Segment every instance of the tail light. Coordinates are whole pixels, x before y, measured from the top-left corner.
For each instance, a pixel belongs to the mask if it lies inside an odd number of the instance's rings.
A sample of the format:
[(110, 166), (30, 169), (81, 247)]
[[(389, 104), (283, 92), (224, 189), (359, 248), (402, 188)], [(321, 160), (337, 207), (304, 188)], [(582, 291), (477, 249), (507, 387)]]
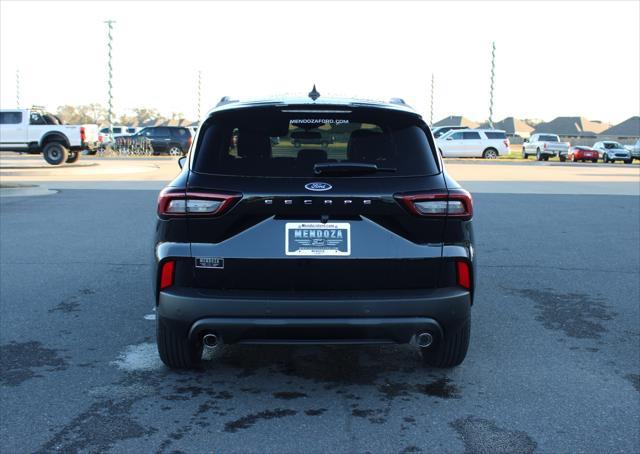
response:
[(429, 217), (441, 217), (445, 216), (452, 217), (470, 219), (473, 215), (473, 203), (471, 195), (467, 191), (460, 189), (453, 189), (446, 193), (442, 192), (404, 195), (399, 195), (395, 197), (412, 213), (420, 216)]
[(190, 148), (192, 144), (193, 138), (194, 137), (190, 135), (188, 139), (187, 149), (191, 149)]
[(236, 201), (242, 196), (238, 194), (228, 194), (201, 192), (194, 192), (181, 190), (177, 191), (172, 188), (166, 188), (160, 192), (158, 200), (158, 214), (164, 216), (173, 216), (198, 215), (204, 216), (219, 215), (225, 211)]
[(173, 285), (174, 281), (175, 261), (173, 260), (169, 260), (162, 263), (161, 269), (160, 280), (160, 290), (162, 290)]
[(549, 144), (545, 143), (544, 144), (543, 148), (546, 150), (548, 145)]
[(510, 146), (510, 142), (508, 138), (507, 137), (504, 141), (504, 144), (506, 148), (509, 148)]
[(84, 127), (80, 127), (80, 136), (81, 142), (85, 142), (86, 140), (86, 136), (85, 129)]
[(471, 275), (468, 261), (460, 260), (456, 262), (456, 268), (457, 276), (456, 281), (458, 285), (468, 290), (472, 289), (471, 288)]

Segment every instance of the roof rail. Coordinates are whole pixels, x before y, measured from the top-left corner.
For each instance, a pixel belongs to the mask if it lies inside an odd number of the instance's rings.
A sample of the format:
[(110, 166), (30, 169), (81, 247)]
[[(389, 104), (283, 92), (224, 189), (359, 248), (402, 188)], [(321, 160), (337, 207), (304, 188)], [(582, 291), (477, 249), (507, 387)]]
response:
[(407, 105), (403, 98), (392, 98), (388, 101), (393, 104)]
[(216, 107), (219, 107), (227, 104), (232, 103), (238, 102), (238, 100), (232, 100), (229, 96), (225, 96), (220, 99), (221, 100), (217, 103)]

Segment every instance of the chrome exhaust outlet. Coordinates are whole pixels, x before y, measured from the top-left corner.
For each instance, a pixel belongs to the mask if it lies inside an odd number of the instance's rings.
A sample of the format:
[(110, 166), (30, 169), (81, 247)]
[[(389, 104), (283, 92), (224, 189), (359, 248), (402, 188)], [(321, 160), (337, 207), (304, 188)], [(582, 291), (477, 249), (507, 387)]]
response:
[(209, 348), (213, 348), (217, 347), (218, 343), (218, 337), (214, 334), (208, 333), (210, 334), (205, 334), (202, 339), (204, 346), (208, 347)]
[(430, 346), (433, 342), (433, 336), (429, 333), (422, 333), (417, 335), (417, 345), (422, 348), (425, 348)]

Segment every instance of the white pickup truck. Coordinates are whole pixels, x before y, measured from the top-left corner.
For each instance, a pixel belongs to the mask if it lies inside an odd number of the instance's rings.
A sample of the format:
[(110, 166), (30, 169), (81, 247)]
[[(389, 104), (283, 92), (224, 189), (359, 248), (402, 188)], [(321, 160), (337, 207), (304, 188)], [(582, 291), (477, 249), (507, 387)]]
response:
[(547, 161), (549, 157), (558, 156), (560, 161), (566, 161), (570, 146), (570, 142), (561, 142), (558, 135), (552, 134), (540, 133), (538, 134), (533, 134), (529, 139), (525, 139), (523, 144), (522, 153), (523, 159), (527, 159), (531, 155), (536, 156), (537, 161)]
[(25, 109), (2, 109), (0, 113), (0, 150), (7, 151), (42, 153), (46, 162), (52, 165), (77, 162), (83, 150), (92, 149), (98, 145), (98, 126), (89, 124), (83, 125), (65, 125), (54, 115), (39, 110)]

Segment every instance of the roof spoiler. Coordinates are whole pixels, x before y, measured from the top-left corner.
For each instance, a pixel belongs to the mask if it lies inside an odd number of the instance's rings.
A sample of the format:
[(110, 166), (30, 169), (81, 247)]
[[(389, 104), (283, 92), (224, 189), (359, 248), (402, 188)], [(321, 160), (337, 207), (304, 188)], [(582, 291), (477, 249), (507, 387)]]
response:
[(391, 98), (389, 101), (389, 103), (393, 104), (397, 104), (401, 105), (408, 106), (404, 100), (405, 99), (399, 98)]
[(228, 104), (238, 102), (238, 100), (233, 100), (228, 96), (223, 96), (217, 104), (216, 107), (219, 107)]

